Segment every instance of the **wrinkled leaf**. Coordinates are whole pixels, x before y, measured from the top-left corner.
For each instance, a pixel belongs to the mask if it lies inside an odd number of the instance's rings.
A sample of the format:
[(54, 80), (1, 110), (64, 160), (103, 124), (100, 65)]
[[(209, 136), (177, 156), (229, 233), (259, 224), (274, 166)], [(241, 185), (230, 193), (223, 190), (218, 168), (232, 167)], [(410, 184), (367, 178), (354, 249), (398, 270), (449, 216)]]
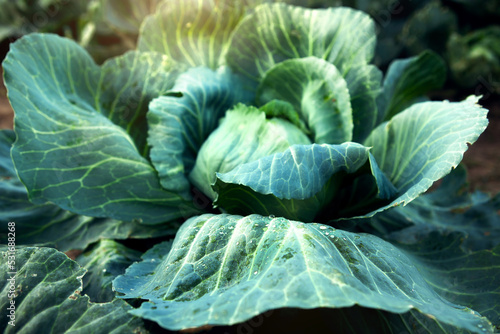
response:
[(416, 104), (395, 116), (391, 121), (382, 124), (374, 130), (364, 144), (373, 148), (371, 151), (381, 169), (398, 190), (400, 194), (391, 204), (377, 211), (400, 205), (405, 205), (430, 188), (433, 183), (446, 175), (460, 163), (467, 148), (467, 144), (472, 144), (485, 129), (488, 123), (486, 116), (487, 110), (480, 107), (477, 103), (479, 97), (471, 97), (464, 101), (452, 103), (446, 102), (428, 102)]
[(7, 222), (15, 222), (17, 227), (16, 240), (18, 244), (29, 245), (50, 245), (61, 251), (67, 251), (73, 249), (83, 249), (91, 243), (103, 238), (123, 239), (130, 238), (146, 238), (157, 237), (175, 233), (179, 225), (174, 223), (166, 225), (148, 226), (134, 221), (128, 222), (105, 218), (96, 218), (78, 215), (62, 209), (55, 205), (50, 203), (39, 205), (34, 204), (29, 201), (26, 189), (18, 178), (10, 156), (10, 150), (16, 134), (11, 130), (1, 130), (0, 136), (0, 240), (7, 240)]
[(134, 219), (149, 223), (158, 223), (176, 219), (183, 216), (179, 209), (181, 205), (189, 206), (179, 195), (162, 189), (155, 170), (143, 156), (147, 153), (145, 144), (146, 134), (145, 114), (147, 110), (148, 100), (165, 92), (173, 83), (170, 71), (172, 65), (166, 58), (157, 54), (132, 52), (108, 62), (100, 69), (85, 51), (72, 41), (53, 35), (34, 34), (25, 37), (11, 45), (11, 50), (3, 64), (8, 96), (16, 115), (15, 124), (17, 140), (11, 153), (19, 176), (28, 189), (31, 201), (40, 204), (50, 201), (65, 209), (81, 214), (98, 217), (107, 217), (130, 221)]
[(396, 191), (380, 170), (369, 153), (369, 149), (356, 143), (347, 143), (340, 145), (294, 145), (282, 153), (278, 153), (252, 162), (241, 165), (226, 173), (217, 173), (217, 179), (214, 187), (218, 195), (214, 204), (223, 208), (229, 213), (244, 214), (258, 213), (262, 215), (274, 215), (307, 222), (313, 221), (320, 214), (330, 219), (359, 214), (360, 210), (365, 213), (380, 205), (394, 196)]
[(173, 0), (166, 1), (157, 8), (156, 13), (145, 20), (141, 28), (138, 44), (138, 49), (142, 51), (156, 51), (167, 55), (176, 61), (193, 67), (200, 66), (206, 66), (214, 69), (223, 64), (231, 32), (243, 16), (245, 8), (242, 1), (223, 0), (219, 1), (211, 0)]
[(313, 57), (286, 60), (272, 67), (264, 76), (257, 90), (257, 101), (262, 105), (276, 99), (283, 100), (291, 103), (313, 134), (315, 143), (339, 144), (351, 141), (353, 128), (353, 117), (347, 84), (335, 66), (319, 58)]
[[(464, 234), (458, 233), (445, 234), (433, 231), (426, 234), (419, 235), (415, 241), (402, 238), (392, 241), (398, 245), (420, 261), (425, 278), (429, 283), (440, 295), (454, 303), (460, 304), (473, 309), (489, 319), (499, 330), (500, 326), (500, 276), (500, 244), (493, 249), (473, 252), (464, 251), (461, 247)], [(480, 332), (487, 332), (487, 328), (478, 325)]]
[(119, 276), (114, 282), (114, 289), (124, 294), (123, 298), (140, 298), (150, 300), (131, 313), (157, 322), (163, 327), (174, 330), (211, 324), (232, 324), (244, 321), (268, 310), (287, 307), (298, 307), (306, 309), (321, 307), (336, 308), (349, 307), (355, 305), (403, 314), (413, 310), (417, 310), (440, 322), (478, 333), (480, 326), (492, 333), (491, 324), (475, 312), (442, 299), (427, 283), (419, 271), (418, 263), (390, 244), (374, 236), (366, 234), (355, 234), (316, 224), (306, 224), (279, 218), (273, 219), (256, 215), (246, 217), (223, 215), (205, 215), (190, 219), (180, 230), (169, 254), (158, 259), (150, 257), (130, 267), (124, 276)]
[(87, 270), (86, 274), (83, 278), (83, 289), (82, 294), (88, 295), (91, 301), (100, 303), (113, 301), (115, 294), (112, 290), (112, 282), (115, 277), (124, 273), (126, 268), (134, 262), (139, 261), (141, 253), (130, 249), (112, 240), (105, 239), (100, 241), (90, 250), (80, 255), (75, 261)]
[(219, 119), (224, 116), (225, 112), (239, 102), (245, 103), (253, 99), (253, 95), (244, 90), (242, 82), (225, 67), (215, 71), (205, 68), (195, 68), (187, 71), (178, 78), (174, 86), (167, 94), (152, 101), (148, 115), (149, 127), (149, 143), (151, 147), (151, 159), (159, 175), (162, 186), (166, 189), (186, 194), (191, 190), (187, 175), (192, 169), (199, 150), (205, 140), (218, 125)]
[(14, 270), (10, 267), (7, 247), (1, 247), (2, 256), (0, 260), (0, 305), (3, 311), (12, 306), (11, 299), (15, 303), (15, 326), (8, 325), (10, 318), (4, 315), (0, 319), (0, 329), (7, 333), (58, 333), (71, 332), (100, 333), (104, 334), (111, 333), (137, 332), (144, 331), (142, 321), (129, 314), (131, 307), (118, 299), (111, 303), (97, 304), (89, 303), (89, 296), (79, 296), (82, 285), (81, 278), (86, 271), (62, 253), (50, 248), (16, 248)]
[(216, 197), (216, 193), (212, 190), (212, 186), (216, 179), (216, 173), (226, 173), (242, 165), (279, 152), (283, 152), (293, 144), (310, 144), (308, 137), (292, 124), (285, 120), (278, 118), (266, 119), (265, 113), (256, 108), (239, 104), (234, 109), (227, 112), (226, 116), (221, 122), (220, 126), (210, 135), (201, 148), (194, 167), (189, 177), (193, 185), (194, 185), (212, 199)]
[(263, 77), (265, 72), (278, 63), (291, 58), (300, 58), (312, 56), (323, 59), (335, 65), (344, 77), (351, 68), (367, 64), (373, 57), (376, 39), (374, 22), (365, 13), (347, 8), (307, 9), (300, 7), (288, 6), (284, 4), (265, 4), (260, 6), (235, 29), (226, 58), (228, 65), (236, 71), (258, 82)]

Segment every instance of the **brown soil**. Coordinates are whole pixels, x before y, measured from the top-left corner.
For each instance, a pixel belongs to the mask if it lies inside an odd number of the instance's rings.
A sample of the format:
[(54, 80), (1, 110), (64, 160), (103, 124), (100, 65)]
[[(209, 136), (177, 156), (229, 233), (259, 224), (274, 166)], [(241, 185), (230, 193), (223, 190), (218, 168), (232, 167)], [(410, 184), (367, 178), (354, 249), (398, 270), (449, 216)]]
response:
[[(488, 127), (475, 144), (471, 146), (464, 156), (464, 161), (469, 171), (469, 180), (471, 190), (477, 189), (495, 194), (500, 192), (500, 109), (500, 99), (493, 97), (483, 102), (484, 107), (490, 110), (488, 117), (490, 122)], [(6, 96), (6, 90), (3, 84), (3, 80), (0, 80), (0, 129), (13, 128), (13, 112)], [(0, 67), (0, 75), (2, 71)]]
[[(13, 127), (13, 112), (11, 107), (8, 101), (5, 87), (3, 84), (3, 78), (0, 82), (0, 129), (8, 129)], [(0, 65), (0, 78), (2, 78), (3, 71)]]
[(468, 169), (471, 189), (477, 189), (495, 194), (500, 192), (500, 98), (491, 99), (481, 103), (484, 107), (490, 110), (488, 116), (489, 120), (489, 124), (486, 130), (479, 138), (469, 149), (465, 154), (464, 158), (464, 162)]

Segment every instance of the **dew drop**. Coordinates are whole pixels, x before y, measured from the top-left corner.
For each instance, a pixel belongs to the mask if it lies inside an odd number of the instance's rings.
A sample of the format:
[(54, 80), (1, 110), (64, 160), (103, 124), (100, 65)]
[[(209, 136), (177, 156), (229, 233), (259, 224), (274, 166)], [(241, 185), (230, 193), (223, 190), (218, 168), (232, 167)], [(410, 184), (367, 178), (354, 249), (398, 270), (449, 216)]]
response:
[(236, 242), (237, 247), (239, 244), (239, 242)]
[(327, 227), (322, 225), (323, 226), (318, 227), (322, 230), (328, 229), (327, 228)]
[(252, 274), (257, 275), (258, 273), (258, 271), (256, 271)]
[(326, 233), (324, 234), (328, 236), (330, 234), (328, 232), (324, 232)]

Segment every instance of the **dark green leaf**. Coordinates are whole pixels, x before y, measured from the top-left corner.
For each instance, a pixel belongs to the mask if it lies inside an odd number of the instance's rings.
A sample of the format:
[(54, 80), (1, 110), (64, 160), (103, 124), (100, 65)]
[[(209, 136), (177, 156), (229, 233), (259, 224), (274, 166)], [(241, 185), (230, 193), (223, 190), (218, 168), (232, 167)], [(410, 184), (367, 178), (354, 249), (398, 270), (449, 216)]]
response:
[(402, 60), (397, 60), (392, 62), (384, 79), (383, 90), (377, 101), (378, 108), (380, 112), (380, 117), (379, 122), (383, 120), (388, 120), (414, 103), (414, 100), (430, 91), (440, 89), (446, 80), (446, 66), (443, 60), (436, 54), (430, 51), (426, 51), (418, 56)]
[(140, 298), (150, 300), (131, 313), (157, 322), (163, 327), (174, 330), (207, 325), (232, 324), (244, 321), (256, 315), (272, 309), (290, 307), (309, 309), (318, 307), (341, 308), (357, 305), (401, 314), (417, 310), (433, 320), (479, 334), (482, 328), (492, 333), (491, 324), (477, 313), (442, 299), (428, 284), (419, 270), (418, 263), (392, 245), (374, 236), (366, 234), (355, 234), (316, 224), (306, 224), (279, 218), (273, 219), (256, 215), (246, 217), (223, 215), (204, 215), (188, 220), (179, 231), (168, 255), (157, 259), (149, 255), (143, 262), (131, 266), (124, 275), (114, 280), (114, 289), (124, 294), (123, 298)]
[[(7, 247), (1, 247), (2, 256), (0, 260), (0, 306), (4, 311), (13, 304), (15, 309), (14, 319), (8, 318), (5, 313), (0, 319), (0, 330), (7, 334), (12, 333), (45, 333), (49, 334), (68, 333), (124, 333), (144, 331), (142, 321), (129, 314), (131, 307), (122, 301), (116, 300), (111, 303), (97, 304), (89, 303), (88, 296), (79, 296), (82, 285), (81, 278), (86, 271), (62, 253), (50, 248), (15, 248), (15, 264), (9, 263), (10, 259)], [(15, 327), (7, 323), (13, 319)]]
[(87, 273), (83, 278), (83, 289), (82, 293), (88, 295), (91, 301), (100, 303), (113, 301), (115, 294), (112, 290), (112, 282), (115, 277), (125, 273), (125, 269), (130, 266), (133, 262), (139, 261), (141, 253), (130, 249), (112, 240), (105, 239), (100, 241), (90, 250), (80, 255), (75, 261), (86, 269)]
[(62, 251), (67, 251), (73, 249), (84, 249), (89, 244), (103, 238), (123, 239), (130, 238), (152, 238), (175, 233), (179, 225), (172, 222), (167, 225), (148, 226), (135, 221), (127, 222), (106, 218), (95, 218), (78, 215), (62, 209), (55, 205), (49, 203), (41, 205), (37, 205), (30, 202), (25, 188), (18, 178), (10, 156), (10, 150), (16, 134), (11, 130), (1, 130), (0, 136), (0, 240), (7, 240), (8, 229), (7, 222), (15, 222), (17, 227), (16, 242), (20, 245), (51, 245)]
[(132, 52), (109, 62), (100, 69), (85, 51), (72, 41), (53, 35), (34, 34), (25, 37), (11, 45), (11, 50), (3, 64), (9, 99), (16, 114), (15, 125), (17, 140), (11, 153), (19, 176), (28, 189), (31, 201), (40, 204), (50, 201), (65, 209), (81, 214), (99, 217), (108, 217), (130, 221), (134, 219), (149, 223), (157, 223), (177, 219), (189, 212), (197, 212), (180, 195), (161, 189), (156, 171), (143, 156), (146, 152), (145, 142), (146, 134), (145, 114), (149, 100), (167, 90), (173, 82), (169, 71), (172, 65), (165, 57), (157, 54)]

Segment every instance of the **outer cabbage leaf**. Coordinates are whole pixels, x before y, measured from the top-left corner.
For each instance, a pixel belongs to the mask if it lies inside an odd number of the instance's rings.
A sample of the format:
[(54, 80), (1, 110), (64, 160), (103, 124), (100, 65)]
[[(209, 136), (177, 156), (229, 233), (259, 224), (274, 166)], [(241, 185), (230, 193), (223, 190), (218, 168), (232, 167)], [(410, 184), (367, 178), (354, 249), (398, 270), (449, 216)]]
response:
[(178, 78), (174, 86), (167, 94), (152, 101), (148, 115), (149, 131), (149, 143), (152, 147), (150, 153), (152, 162), (158, 172), (162, 186), (166, 189), (187, 194), (189, 193), (190, 185), (186, 176), (192, 169), (199, 150), (204, 141), (218, 125), (219, 120), (225, 113), (229, 109), (239, 102), (250, 102), (254, 95), (244, 90), (242, 82), (226, 68), (221, 68), (216, 71), (205, 68), (195, 68), (187, 71)]
[(261, 105), (276, 99), (283, 100), (291, 103), (313, 134), (315, 143), (338, 144), (351, 141), (353, 129), (353, 118), (349, 94), (346, 82), (335, 66), (319, 58), (313, 57), (286, 60), (272, 67), (264, 76), (257, 90), (257, 100)]
[(258, 7), (251, 15), (247, 16), (235, 30), (231, 42), (226, 59), (228, 65), (236, 71), (258, 82), (263, 77), (265, 72), (278, 63), (287, 59), (314, 56), (325, 60), (335, 65), (344, 77), (352, 67), (366, 65), (373, 57), (376, 39), (374, 22), (365, 13), (348, 8), (308, 9), (280, 4), (265, 4)]
[(381, 95), (377, 99), (377, 103), (381, 118), (379, 122), (383, 120), (388, 120), (414, 103), (416, 99), (430, 91), (440, 89), (446, 80), (446, 65), (442, 59), (436, 54), (430, 51), (426, 51), (419, 55), (411, 58), (393, 61), (390, 65), (385, 78)]
[(226, 116), (221, 122), (220, 126), (210, 135), (201, 148), (194, 167), (189, 176), (191, 183), (213, 200), (216, 196), (212, 188), (217, 172), (223, 173), (231, 171), (238, 166), (278, 152), (283, 152), (293, 144), (310, 144), (310, 140), (299, 129), (289, 122), (280, 118), (266, 119), (266, 113), (254, 107), (239, 104), (234, 109), (227, 112)]
[[(11, 319), (6, 316), (0, 317), (0, 330), (7, 334), (12, 333), (63, 333), (68, 332), (103, 333), (101, 334), (145, 331), (141, 320), (131, 316), (128, 312), (132, 308), (128, 304), (117, 299), (111, 303), (98, 304), (90, 303), (88, 296), (79, 296), (82, 284), (81, 278), (86, 271), (62, 253), (50, 248), (17, 248), (15, 252), (15, 268), (10, 268), (7, 247), (1, 247), (2, 256), (0, 260), (0, 305), (3, 311), (11, 306), (11, 300), (15, 301), (15, 327), (7, 324)], [(12, 281), (15, 298), (10, 299)]]
[(138, 44), (138, 49), (142, 51), (157, 51), (167, 55), (178, 62), (194, 67), (199, 66), (206, 66), (214, 69), (223, 64), (231, 33), (242, 17), (245, 10), (244, 2), (240, 1), (224, 0), (219, 1), (211, 0), (174, 0), (165, 2), (157, 8), (156, 13), (145, 20), (141, 28)]
[(172, 65), (165, 57), (158, 54), (133, 52), (111, 61), (99, 68), (85, 51), (72, 41), (53, 35), (34, 34), (25, 37), (14, 43), (4, 63), (4, 75), (10, 101), (16, 114), (15, 125), (17, 139), (12, 151), (13, 160), (20, 178), (27, 188), (32, 201), (37, 204), (50, 201), (65, 209), (81, 214), (99, 217), (108, 217), (129, 221), (135, 219), (150, 223), (164, 222), (181, 217), (180, 206), (190, 207), (180, 195), (162, 189), (155, 170), (143, 156), (147, 152), (145, 144), (145, 116), (148, 100), (165, 92), (173, 83), (173, 75), (168, 72)]
[(246, 217), (223, 215), (204, 215), (188, 220), (179, 231), (169, 254), (160, 258), (150, 258), (129, 268), (124, 276), (119, 276), (114, 282), (114, 289), (125, 294), (122, 298), (141, 298), (149, 300), (131, 313), (157, 322), (163, 327), (173, 330), (206, 325), (231, 324), (247, 320), (257, 314), (276, 308), (293, 307), (308, 309), (320, 307), (341, 308), (357, 305), (401, 314), (416, 310), (442, 323), (452, 325), (467, 331), (480, 333), (480, 327), (492, 333), (491, 324), (475, 312), (442, 299), (425, 280), (419, 270), (419, 263), (392, 245), (374, 236), (366, 234), (355, 234), (316, 224), (306, 224), (279, 218), (273, 219), (256, 215)]
[(241, 165), (226, 173), (217, 173), (217, 179), (214, 187), (218, 195), (214, 204), (223, 207), (227, 212), (244, 215), (254, 213), (265, 215), (274, 215), (309, 222), (324, 215), (330, 219), (337, 217), (350, 216), (360, 212), (365, 213), (373, 210), (373, 206), (378, 207), (394, 197), (396, 191), (378, 167), (374, 159), (370, 156), (368, 148), (356, 143), (345, 143), (341, 145), (295, 145), (280, 153), (265, 157), (256, 161)]
[(485, 129), (488, 123), (486, 116), (487, 110), (480, 107), (477, 103), (479, 98), (473, 96), (464, 101), (455, 103), (443, 102), (428, 102), (416, 104), (395, 116), (391, 121), (382, 124), (373, 131), (364, 144), (372, 147), (372, 152), (381, 169), (398, 190), (400, 194), (392, 203), (371, 213), (371, 217), (375, 213), (397, 205), (406, 205), (428, 189), (433, 183), (446, 175), (460, 163), (467, 148), (467, 144), (472, 144)]
[(390, 240), (396, 240), (406, 243), (412, 243), (434, 231), (444, 234), (457, 233), (463, 236), (462, 247), (466, 251), (474, 251), (488, 249), (492, 249), (500, 244), (500, 194), (491, 197), (487, 194), (480, 192), (469, 193), (467, 189), (465, 168), (460, 164), (456, 169), (446, 176), (438, 189), (420, 196), (408, 205), (404, 207), (397, 207), (375, 216), (365, 224), (359, 225), (362, 231), (368, 232)]
[[(418, 235), (413, 238), (395, 237), (391, 242), (404, 249), (421, 263), (422, 273), (431, 286), (443, 297), (455, 303), (466, 306), (479, 312), (486, 317), (495, 325), (497, 330), (500, 329), (500, 304), (499, 300), (500, 292), (500, 245), (488, 250), (471, 252), (463, 249), (462, 244), (464, 237), (463, 233), (440, 233), (436, 231), (432, 231)], [(483, 326), (478, 326), (482, 332), (486, 332), (486, 328), (482, 330)]]
[(83, 249), (91, 243), (103, 238), (123, 239), (130, 238), (146, 238), (157, 237), (175, 233), (179, 225), (172, 222), (166, 226), (162, 225), (152, 226), (141, 224), (135, 221), (127, 222), (106, 218), (95, 218), (78, 215), (62, 209), (55, 205), (50, 203), (39, 205), (34, 204), (29, 201), (26, 189), (18, 178), (10, 156), (10, 150), (15, 138), (15, 133), (11, 130), (1, 130), (0, 135), (0, 236), (1, 240), (7, 240), (8, 222), (15, 222), (17, 227), (16, 240), (18, 244), (29, 245), (51, 245), (62, 251), (67, 251), (73, 249)]
[(100, 241), (90, 250), (80, 255), (75, 261), (87, 270), (87, 274), (83, 278), (83, 293), (89, 296), (91, 301), (100, 303), (113, 301), (115, 294), (112, 290), (112, 282), (115, 277), (124, 273), (126, 268), (134, 262), (139, 261), (141, 253), (128, 248), (112, 240), (105, 239)]

